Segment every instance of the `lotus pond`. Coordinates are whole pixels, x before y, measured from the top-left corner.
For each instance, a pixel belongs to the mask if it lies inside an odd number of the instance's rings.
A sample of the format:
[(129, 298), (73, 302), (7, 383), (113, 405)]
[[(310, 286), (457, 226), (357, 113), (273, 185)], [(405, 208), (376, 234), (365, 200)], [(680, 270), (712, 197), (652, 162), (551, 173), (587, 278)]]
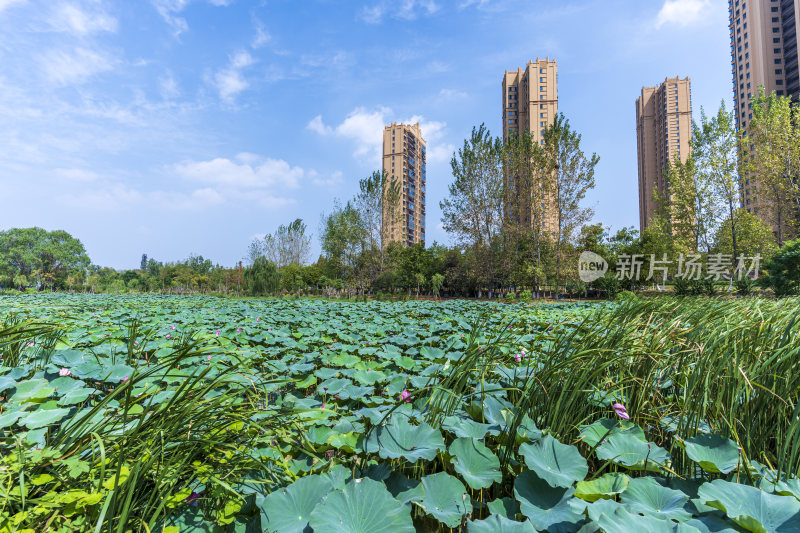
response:
[(314, 300), (240, 300), (205, 297), (51, 295), (0, 296), (0, 531), (191, 532), (206, 531), (352, 533), (435, 531), (478, 532), (779, 532), (800, 531), (800, 368), (800, 301), (628, 299), (612, 304), (508, 304), (467, 301), (429, 302), (349, 302)]

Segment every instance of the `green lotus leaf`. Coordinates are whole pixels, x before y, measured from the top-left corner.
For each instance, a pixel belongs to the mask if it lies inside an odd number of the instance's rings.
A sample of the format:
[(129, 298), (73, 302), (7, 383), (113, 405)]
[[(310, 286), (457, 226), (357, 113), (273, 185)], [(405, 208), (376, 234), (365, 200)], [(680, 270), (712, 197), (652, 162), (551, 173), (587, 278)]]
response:
[(62, 396), (74, 390), (85, 387), (83, 381), (66, 376), (55, 378), (50, 382), (50, 386), (54, 388), (57, 394)]
[(312, 512), (309, 522), (314, 531), (336, 533), (415, 533), (409, 508), (398, 504), (382, 483), (368, 478), (350, 480), (343, 489), (331, 492)]
[(638, 425), (626, 421), (603, 418), (589, 425), (581, 425), (579, 435), (584, 442), (591, 447), (595, 446), (603, 439), (613, 434), (624, 433), (631, 433), (638, 437), (641, 441), (646, 441), (644, 432)]
[(411, 462), (415, 462), (419, 459), (432, 460), (436, 457), (437, 452), (444, 449), (444, 439), (439, 431), (424, 423), (417, 426), (411, 424), (402, 417), (393, 416), (388, 425), (376, 427), (364, 442), (363, 448), (366, 453), (376, 453), (384, 459), (397, 459), (402, 457)]
[(772, 495), (754, 487), (717, 479), (711, 482), (703, 484), (698, 490), (698, 497), (708, 505), (722, 511), (734, 522), (747, 530), (752, 532), (777, 533), (800, 531), (800, 502), (792, 496)]
[(610, 460), (615, 463), (620, 464), (632, 470), (645, 470), (657, 472), (664, 466), (669, 466), (670, 458), (667, 451), (653, 443), (643, 441), (639, 439), (635, 432), (626, 431), (610, 435), (595, 450), (598, 458), (602, 460)]
[(492, 514), (499, 515), (509, 519), (514, 520), (516, 516), (520, 511), (519, 504), (516, 500), (508, 497), (502, 497), (494, 500), (488, 503), (487, 506)]
[(20, 425), (24, 425), (30, 429), (35, 429), (44, 427), (55, 423), (61, 420), (69, 413), (69, 409), (60, 408), (44, 409), (40, 408), (20, 420)]
[(16, 379), (15, 379), (10, 376), (0, 376), (0, 393), (10, 389), (16, 387), (17, 383)]
[(586, 461), (580, 454), (577, 447), (563, 444), (548, 434), (536, 444), (524, 444), (519, 447), (519, 453), (524, 457), (526, 465), (540, 477), (554, 487), (570, 487), (576, 481), (583, 480), (588, 473), (588, 465)]
[(598, 478), (585, 481), (579, 481), (576, 486), (575, 496), (589, 502), (593, 502), (599, 499), (610, 499), (623, 492), (628, 486), (630, 479), (627, 475), (620, 473), (609, 473)]
[(458, 438), (452, 442), (448, 449), (449, 454), (454, 456), (450, 462), (454, 465), (454, 469), (467, 483), (471, 488), (476, 489), (489, 487), (495, 482), (499, 482), (503, 479), (500, 470), (500, 461), (486, 446), (483, 442), (470, 438)]
[(792, 496), (800, 500), (800, 479), (796, 478), (782, 480), (774, 484), (770, 482), (768, 484), (773, 492), (779, 495)]
[(303, 533), (307, 530), (311, 513), (320, 502), (324, 496), (332, 490), (333, 484), (329, 477), (317, 475), (310, 475), (301, 478), (285, 488), (276, 490), (265, 497), (260, 506), (266, 522), (261, 525), (268, 531), (274, 531), (284, 533)]
[(676, 533), (741, 533), (742, 529), (734, 525), (733, 523), (715, 515), (704, 515), (679, 524)]
[(317, 383), (317, 378), (313, 375), (308, 375), (306, 378), (296, 383), (295, 386), (299, 389), (305, 389)]
[(601, 514), (596, 521), (605, 533), (630, 533), (635, 531), (637, 533), (673, 533), (675, 526), (674, 522), (652, 516), (643, 516), (631, 513), (623, 508), (617, 508), (613, 514)]
[(336, 464), (330, 471), (319, 475), (329, 478), (334, 489), (340, 490), (344, 488), (346, 483), (352, 479), (353, 479), (352, 470), (341, 464)]
[(84, 355), (81, 351), (74, 349), (65, 349), (63, 350), (56, 350), (51, 357), (51, 362), (56, 365), (62, 367), (71, 367), (84, 361)]
[(421, 502), (425, 493), (423, 485), (416, 479), (410, 479), (403, 475), (397, 472), (392, 472), (385, 482), (387, 488), (396, 500), (404, 504), (411, 502)]
[(7, 411), (0, 415), (0, 429), (3, 429), (12, 425), (17, 422), (16, 421), (28, 413), (18, 410), (15, 411)]
[(441, 472), (423, 477), (421, 481), (424, 491), (424, 496), (420, 504), (427, 514), (431, 515), (440, 522), (452, 528), (458, 527), (465, 515), (472, 512), (472, 506), (471, 499), (464, 485), (456, 478), (444, 472)]
[(473, 521), (468, 521), (467, 530), (468, 533), (537, 533), (530, 521), (518, 522), (496, 514), (494, 514), (483, 520)]
[(701, 433), (690, 439), (684, 441), (676, 440), (676, 442), (684, 448), (688, 457), (694, 461), (707, 472), (727, 474), (736, 469), (740, 463), (739, 449), (736, 443), (730, 439), (714, 434)]
[(29, 401), (39, 400), (50, 396), (54, 391), (49, 382), (45, 379), (31, 379), (29, 380), (21, 381), (16, 384), (16, 391), (9, 401), (12, 403), (21, 403)]
[(484, 424), (465, 417), (451, 416), (446, 416), (443, 421), (441, 427), (459, 437), (477, 439), (483, 439), (487, 434), (495, 436), (500, 434), (500, 426), (496, 424)]
[(380, 371), (372, 370), (357, 370), (353, 376), (356, 381), (362, 385), (370, 386), (374, 386), (376, 383), (380, 383), (386, 380), (387, 376), (386, 374)]
[(344, 378), (331, 378), (318, 384), (317, 389), (319, 393), (329, 396), (335, 395), (342, 391), (345, 387), (352, 384), (351, 380)]
[(621, 500), (632, 511), (650, 516), (683, 522), (688, 520), (693, 516), (685, 510), (684, 506), (689, 499), (689, 496), (680, 491), (665, 487), (660, 484), (652, 476), (632, 479), (627, 488), (621, 495)]
[(81, 403), (87, 400), (90, 395), (95, 392), (95, 389), (87, 388), (81, 388), (79, 389), (73, 389), (68, 392), (58, 400), (58, 405), (72, 405), (76, 404)]
[[(524, 470), (514, 481), (514, 494), (516, 499), (520, 504), (521, 513), (529, 518), (535, 529), (540, 530), (546, 530), (557, 527), (571, 529), (568, 525), (573, 525), (579, 523), (582, 517), (580, 513), (575, 512), (569, 504), (570, 500), (575, 493), (574, 488), (554, 487), (530, 470)], [(577, 526), (573, 529), (577, 530)]]

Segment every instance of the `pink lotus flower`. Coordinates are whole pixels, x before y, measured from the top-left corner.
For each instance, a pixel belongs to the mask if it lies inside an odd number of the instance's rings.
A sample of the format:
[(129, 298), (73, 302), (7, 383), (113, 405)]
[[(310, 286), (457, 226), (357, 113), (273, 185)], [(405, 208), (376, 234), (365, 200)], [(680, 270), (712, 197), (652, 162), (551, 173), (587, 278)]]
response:
[(256, 321), (258, 322), (262, 319), (259, 318), (257, 318)]
[(407, 402), (410, 402), (410, 393), (406, 390), (404, 389), (400, 395), (399, 397), (401, 401), (402, 400), (403, 400)]
[(171, 330), (175, 330), (176, 329), (174, 325), (173, 324), (170, 328)]
[(242, 332), (242, 328), (237, 328), (237, 332), (240, 332), (238, 333)]
[(216, 336), (218, 337), (220, 335), (220, 331), (218, 331), (220, 330), (216, 331)]
[(59, 375), (62, 376), (70, 376), (71, 374), (70, 370), (66, 368), (63, 368), (59, 370)]
[(171, 334), (167, 334), (166, 337), (168, 339), (172, 338), (171, 337)]
[(138, 341), (134, 341), (134, 344), (137, 345), (138, 345)]
[(34, 347), (36, 345), (32, 342), (28, 342), (26, 346), (30, 348), (30, 347)]
[(128, 377), (126, 376), (122, 378), (121, 382), (124, 382), (128, 380)]
[(323, 409), (323, 411), (326, 407), (326, 403), (322, 403), (321, 409)]
[(626, 420), (630, 420), (630, 417), (624, 405), (619, 403), (614, 403), (612, 406), (615, 411), (616, 415), (620, 418)]
[(207, 360), (211, 361), (209, 360), (211, 360), (211, 355), (209, 355), (207, 356)]
[(515, 357), (515, 361), (518, 363), (521, 362), (522, 358), (521, 354), (517, 354)]

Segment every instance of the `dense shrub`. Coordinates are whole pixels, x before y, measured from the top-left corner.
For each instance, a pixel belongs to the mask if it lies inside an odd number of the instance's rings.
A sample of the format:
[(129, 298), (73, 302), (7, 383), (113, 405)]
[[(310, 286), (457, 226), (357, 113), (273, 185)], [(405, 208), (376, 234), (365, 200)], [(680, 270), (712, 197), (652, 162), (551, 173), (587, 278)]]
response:
[(772, 289), (777, 297), (781, 297), (800, 294), (800, 239), (787, 243), (764, 265), (767, 274), (763, 281), (764, 284)]

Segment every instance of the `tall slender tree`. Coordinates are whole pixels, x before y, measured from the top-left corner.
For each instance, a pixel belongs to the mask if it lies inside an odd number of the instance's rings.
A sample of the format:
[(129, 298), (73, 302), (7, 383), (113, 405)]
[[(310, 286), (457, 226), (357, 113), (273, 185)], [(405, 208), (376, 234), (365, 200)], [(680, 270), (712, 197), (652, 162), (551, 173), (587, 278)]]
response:
[(756, 181), (758, 200), (756, 204), (766, 210), (766, 219), (774, 228), (779, 245), (790, 239), (797, 229), (800, 210), (800, 105), (792, 103), (791, 97), (777, 96), (774, 92), (766, 95), (763, 86), (753, 104), (753, 117), (750, 123), (748, 137), (744, 140), (742, 148), (747, 171)]
[(697, 214), (708, 222), (708, 227), (704, 227), (699, 235), (701, 244), (707, 251), (712, 247), (715, 230), (726, 218), (730, 220), (729, 227), (734, 254), (738, 254), (737, 239), (737, 231), (734, 214), (740, 205), (742, 182), (739, 170), (738, 149), (740, 145), (740, 136), (735, 127), (734, 113), (728, 111), (723, 100), (716, 115), (708, 118), (701, 107), (701, 124), (693, 123), (691, 147), (696, 169), (695, 175), (698, 189), (698, 198), (707, 203)]
[(581, 135), (574, 130), (563, 114), (559, 113), (552, 124), (544, 130), (540, 168), (552, 175), (554, 196), (549, 203), (544, 195), (545, 205), (550, 204), (555, 206), (556, 225), (555, 245), (556, 251), (556, 280), (560, 284), (563, 255), (566, 245), (574, 239), (577, 230), (591, 218), (593, 210), (583, 205), (586, 193), (595, 186), (595, 168), (600, 158), (594, 153), (588, 158), (580, 147)]
[(494, 266), (495, 262), (495, 249), (493, 242), (500, 232), (503, 218), (503, 153), (501, 139), (493, 137), (483, 123), (480, 127), (473, 127), (471, 136), (451, 159), (451, 167), (454, 180), (448, 187), (449, 195), (440, 204), (444, 229), (454, 234), (461, 244), (474, 250), (478, 259), (481, 280), (491, 293), (495, 284)]

